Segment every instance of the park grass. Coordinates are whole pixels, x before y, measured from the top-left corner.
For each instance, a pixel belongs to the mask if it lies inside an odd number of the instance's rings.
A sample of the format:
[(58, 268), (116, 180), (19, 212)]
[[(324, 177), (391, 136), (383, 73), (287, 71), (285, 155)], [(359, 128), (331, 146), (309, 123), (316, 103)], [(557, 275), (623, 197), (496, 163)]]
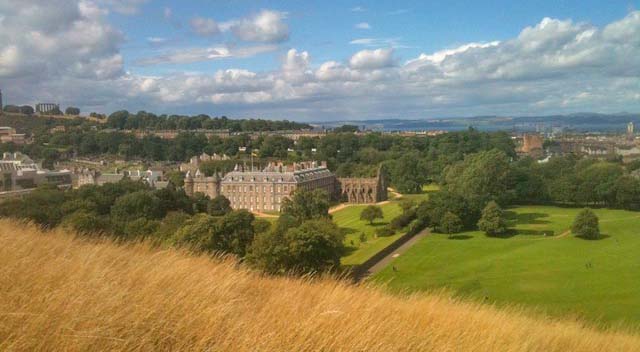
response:
[(389, 266), (372, 278), (374, 282), (386, 284), (391, 291), (428, 291), (445, 288), (460, 296), (495, 304), (523, 304), (553, 315), (581, 317), (602, 325), (640, 326), (640, 213), (618, 210), (596, 209), (604, 239), (591, 241), (573, 237), (569, 231), (573, 219), (580, 209), (539, 206), (521, 206), (509, 210), (510, 224), (516, 230), (503, 238), (491, 238), (478, 231), (461, 233), (448, 240), (447, 235), (435, 234), (426, 237), (393, 262), (398, 271), (394, 272)]
[[(347, 267), (361, 264), (396, 240), (404, 234), (404, 230), (397, 231), (394, 235), (385, 237), (375, 237), (375, 230), (386, 225), (395, 217), (402, 213), (399, 203), (404, 200), (409, 199), (417, 203), (424, 200), (428, 200), (429, 194), (438, 190), (438, 186), (433, 184), (423, 186), (423, 192), (419, 194), (401, 194), (399, 197), (390, 192), (390, 201), (379, 205), (383, 209), (384, 219), (375, 221), (373, 225), (369, 225), (369, 223), (360, 219), (360, 214), (367, 205), (351, 205), (337, 211), (332, 214), (334, 222), (343, 229), (346, 235), (345, 242), (347, 249), (346, 255), (342, 257), (341, 264)], [(359, 238), (361, 233), (365, 234), (367, 241), (362, 243)]]
[[(347, 248), (347, 254), (341, 260), (341, 264), (345, 266), (349, 266), (361, 264), (394, 241), (403, 234), (401, 231), (397, 232), (392, 236), (380, 237), (375, 236), (376, 229), (383, 227), (387, 224), (395, 217), (401, 214), (402, 210), (396, 202), (389, 202), (384, 204), (380, 205), (383, 211), (384, 219), (378, 219), (371, 225), (366, 221), (360, 219), (360, 212), (369, 205), (355, 205), (346, 207), (332, 214), (333, 220), (345, 233), (345, 244)], [(362, 243), (359, 238), (362, 232), (366, 235), (367, 241)]]
[(232, 258), (212, 258), (206, 255), (194, 255), (175, 249), (159, 249), (144, 243), (115, 244), (106, 240), (81, 238), (59, 228), (49, 232), (14, 221), (0, 220), (0, 351), (375, 351), (542, 351), (549, 352), (582, 351), (640, 351), (640, 336), (619, 330), (602, 331), (585, 326), (582, 322), (528, 315), (520, 309), (511, 307), (501, 309), (452, 298), (445, 293), (426, 295), (395, 296), (373, 287), (353, 285), (331, 278), (268, 277), (245, 269)]

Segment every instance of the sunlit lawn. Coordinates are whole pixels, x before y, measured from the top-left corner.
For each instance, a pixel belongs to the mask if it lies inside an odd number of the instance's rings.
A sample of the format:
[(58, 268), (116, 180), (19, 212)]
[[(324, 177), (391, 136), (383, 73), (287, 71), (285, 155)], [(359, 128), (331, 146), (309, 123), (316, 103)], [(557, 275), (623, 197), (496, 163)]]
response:
[(396, 291), (424, 291), (447, 288), (456, 294), (491, 303), (504, 304), (517, 303), (539, 308), (550, 314), (579, 316), (606, 323), (626, 321), (635, 324), (640, 323), (640, 213), (617, 210), (596, 210), (604, 236), (602, 240), (590, 241), (574, 237), (568, 231), (575, 215), (580, 209), (539, 206), (515, 207), (510, 210), (511, 226), (516, 229), (511, 235), (503, 238), (491, 238), (478, 231), (462, 233), (451, 239), (441, 234), (432, 234), (423, 239), (394, 261), (397, 273), (387, 267), (371, 279), (377, 282), (387, 284), (389, 289)]
[[(342, 265), (356, 265), (363, 262), (385, 247), (399, 237), (402, 234), (399, 232), (392, 236), (384, 237), (375, 237), (375, 230), (389, 223), (390, 220), (402, 213), (402, 210), (395, 201), (381, 205), (385, 219), (378, 219), (371, 225), (366, 221), (360, 219), (360, 214), (367, 205), (357, 205), (349, 206), (332, 214), (334, 222), (345, 231), (346, 237), (345, 244), (348, 248), (348, 254), (341, 259)], [(366, 242), (361, 242), (359, 238), (362, 232), (366, 237)]]

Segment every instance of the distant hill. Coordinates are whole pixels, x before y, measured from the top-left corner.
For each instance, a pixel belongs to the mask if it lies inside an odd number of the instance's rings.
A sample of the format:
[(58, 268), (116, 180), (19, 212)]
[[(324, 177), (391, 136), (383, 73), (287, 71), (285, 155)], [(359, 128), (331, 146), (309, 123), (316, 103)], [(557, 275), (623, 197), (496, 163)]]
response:
[(625, 332), (601, 331), (586, 327), (581, 322), (559, 321), (541, 317), (531, 317), (514, 308), (499, 310), (493, 307), (459, 301), (444, 294), (394, 296), (372, 287), (351, 285), (328, 278), (319, 280), (265, 277), (237, 267), (233, 260), (212, 259), (207, 256), (192, 256), (180, 251), (151, 247), (144, 244), (118, 245), (104, 241), (83, 239), (59, 230), (43, 232), (32, 226), (0, 219), (0, 351), (56, 350), (79, 351), (165, 351), (488, 351), (640, 351), (640, 337)]
[(628, 122), (633, 122), (640, 127), (640, 113), (627, 113), (605, 114), (584, 112), (565, 115), (523, 116), (491, 116), (459, 117), (423, 119), (387, 119), (352, 121), (343, 121), (314, 123), (328, 128), (340, 126), (344, 124), (350, 124), (374, 130), (396, 131), (411, 130), (442, 130), (451, 131), (465, 129), (469, 127), (473, 127), (483, 130), (504, 130), (527, 131), (546, 129), (559, 128), (581, 132), (603, 132), (624, 131)]

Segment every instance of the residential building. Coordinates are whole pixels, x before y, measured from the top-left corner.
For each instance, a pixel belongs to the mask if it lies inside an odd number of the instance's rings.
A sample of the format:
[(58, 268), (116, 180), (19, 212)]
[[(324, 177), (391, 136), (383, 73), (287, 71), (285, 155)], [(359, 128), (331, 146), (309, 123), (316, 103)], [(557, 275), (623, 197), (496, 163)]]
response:
[(126, 178), (136, 181), (142, 181), (147, 183), (154, 188), (165, 188), (169, 183), (163, 179), (163, 172), (159, 169), (151, 169), (144, 171), (140, 170), (128, 171), (123, 171), (116, 169), (114, 173), (103, 173), (97, 170), (85, 168), (82, 169), (76, 170), (75, 175), (77, 179), (74, 186), (79, 187), (86, 185), (103, 185), (107, 183), (116, 183)]
[(70, 187), (72, 182), (71, 171), (67, 170), (55, 171), (41, 169), (35, 162), (26, 155), (17, 152), (15, 153), (4, 153), (1, 161), (0, 159), (0, 192), (6, 192), (33, 189), (39, 185), (47, 183), (57, 185), (61, 187)]
[(10, 127), (0, 127), (0, 142), (4, 143), (8, 143), (10, 142), (18, 145), (22, 145), (26, 143), (26, 141), (25, 134), (18, 134), (14, 128)]
[(192, 175), (197, 171), (199, 167), (202, 162), (211, 161), (229, 160), (230, 158), (225, 154), (220, 155), (215, 153), (211, 155), (205, 153), (201, 153), (203, 154), (191, 157), (188, 163), (182, 163), (179, 167), (179, 171), (184, 172), (191, 171)]

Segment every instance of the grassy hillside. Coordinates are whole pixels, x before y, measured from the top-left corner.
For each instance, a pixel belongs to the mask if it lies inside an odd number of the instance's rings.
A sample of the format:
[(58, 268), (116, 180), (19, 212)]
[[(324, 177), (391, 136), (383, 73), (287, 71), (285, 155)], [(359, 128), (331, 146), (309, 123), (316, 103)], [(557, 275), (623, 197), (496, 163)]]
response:
[(374, 288), (352, 286), (329, 279), (313, 282), (284, 278), (267, 278), (236, 267), (233, 262), (193, 256), (173, 250), (154, 250), (143, 244), (122, 246), (76, 239), (59, 231), (45, 234), (31, 227), (0, 219), (0, 351), (47, 350), (83, 351), (123, 350), (300, 351), (322, 350), (377, 351), (607, 351), (625, 351), (640, 350), (640, 337), (612, 331), (596, 331), (576, 323), (529, 317), (513, 309), (498, 310), (491, 307), (453, 300), (444, 295), (398, 297)]
[(615, 210), (596, 210), (604, 238), (595, 242), (572, 237), (568, 231), (576, 214), (581, 209), (570, 209), (553, 207), (518, 207), (510, 210), (511, 224), (516, 230), (509, 238), (490, 238), (479, 232), (466, 232), (449, 239), (446, 235), (434, 234), (423, 239), (408, 251), (394, 261), (397, 272), (387, 268), (374, 277), (374, 281), (386, 283), (392, 290), (407, 291), (420, 291), (447, 288), (459, 295), (472, 297), (482, 301), (503, 304), (519, 303), (539, 307), (549, 313), (565, 316), (573, 315), (608, 324), (623, 323), (635, 326), (640, 325), (640, 232), (640, 213)]

